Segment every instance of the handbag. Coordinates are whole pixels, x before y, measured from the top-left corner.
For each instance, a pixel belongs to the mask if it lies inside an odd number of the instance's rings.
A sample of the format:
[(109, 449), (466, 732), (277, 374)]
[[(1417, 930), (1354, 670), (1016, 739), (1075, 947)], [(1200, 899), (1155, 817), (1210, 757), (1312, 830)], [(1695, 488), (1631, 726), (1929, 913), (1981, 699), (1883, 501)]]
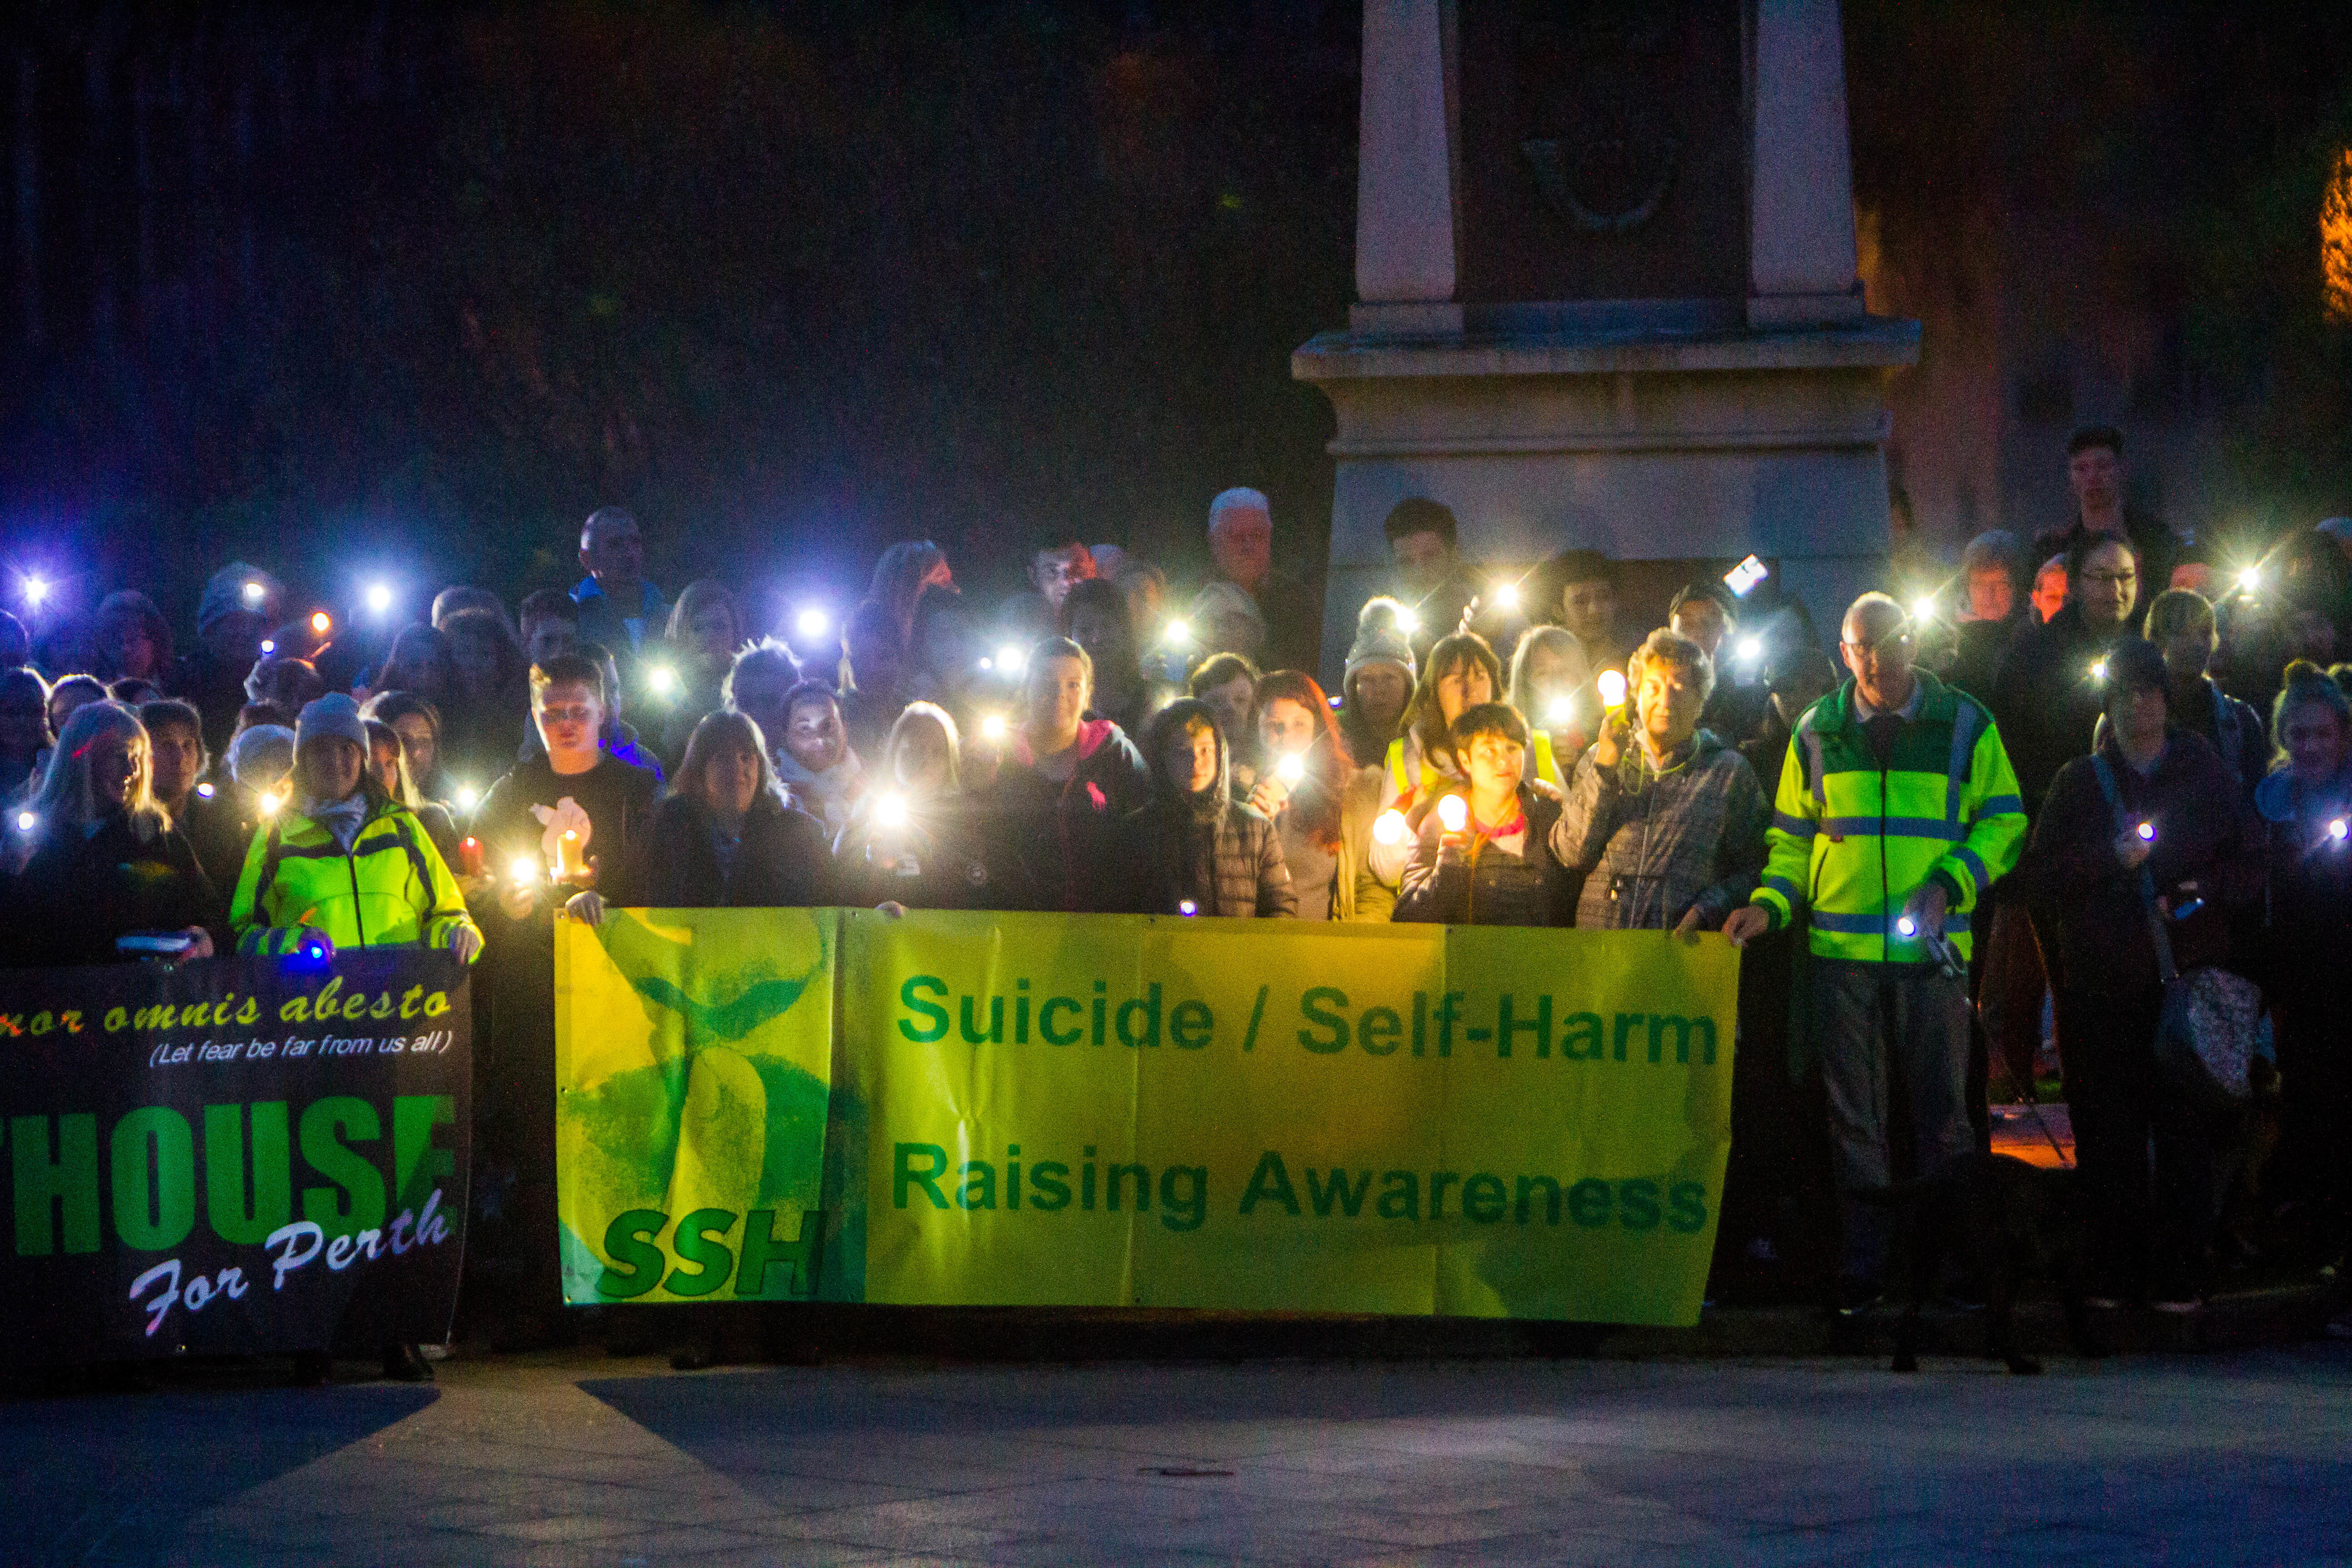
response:
[[(2171, 1087), (2209, 1112), (2226, 1112), (2243, 1105), (2251, 1096), (2250, 1068), (2263, 1012), (2262, 993), (2252, 981), (2216, 966), (2205, 966), (2183, 975), (2177, 969), (2163, 910), (2158, 907), (2152, 878), (2144, 862), (2138, 872), (2138, 891), (2156, 953), (2165, 996), (2153, 1049), (2160, 1074)], [(2112, 767), (2103, 754), (2091, 759), (2117, 833), (2122, 832), (2122, 802)]]

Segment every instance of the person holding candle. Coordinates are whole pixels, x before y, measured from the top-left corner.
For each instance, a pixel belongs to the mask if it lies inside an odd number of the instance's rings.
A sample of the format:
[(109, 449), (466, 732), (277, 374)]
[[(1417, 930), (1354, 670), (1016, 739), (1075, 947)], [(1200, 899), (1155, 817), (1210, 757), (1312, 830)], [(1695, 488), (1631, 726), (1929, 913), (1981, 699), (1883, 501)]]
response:
[[(1475, 632), (1457, 632), (1439, 638), (1420, 668), (1419, 682), (1406, 710), (1400, 738), (1391, 744), (1383, 763), (1382, 813), (1399, 812), (1405, 831), (1375, 832), (1367, 864), (1375, 877), (1391, 886), (1398, 886), (1404, 868), (1414, 855), (1415, 836), (1432, 802), (1467, 781), (1454, 751), (1450, 727), (1469, 709), (1500, 700), (1504, 691), (1501, 665), (1490, 646)], [(1523, 733), (1521, 746), (1523, 760), (1528, 742)]]
[(1751, 765), (1698, 722), (1716, 682), (1713, 660), (1698, 644), (1664, 628), (1653, 632), (1640, 651), (1633, 723), (1612, 720), (1577, 763), (1550, 846), (1563, 866), (1585, 873), (1575, 923), (1591, 929), (1674, 930), (1678, 934), (1715, 929), (1752, 892), (1764, 861), (1767, 809)]
[(654, 774), (616, 758), (600, 743), (605, 718), (604, 672), (597, 662), (574, 652), (551, 657), (530, 671), (531, 710), (545, 752), (519, 763), (489, 789), (470, 825), (484, 851), (502, 920), (492, 924), (489, 973), (477, 994), (477, 1052), (483, 1091), (478, 1098), (476, 1188), (488, 1198), (468, 1240), (469, 1300), (486, 1304), (499, 1318), (488, 1325), (492, 1342), (503, 1348), (530, 1348), (559, 1342), (571, 1330), (560, 1301), (554, 1179), (553, 912), (575, 892), (625, 874), (644, 837), (661, 787)]
[[(1558, 926), (1571, 923), (1566, 872), (1550, 847), (1561, 806), (1528, 783), (1523, 773), (1529, 734), (1524, 718), (1506, 702), (1487, 701), (1466, 708), (1450, 727), (1450, 744), (1467, 773), (1466, 785), (1449, 786), (1421, 820), (1392, 918), (1399, 921), (1520, 926)], [(1433, 667), (1444, 655), (1444, 642), (1431, 654)]]
[(1580, 640), (1564, 627), (1544, 625), (1531, 628), (1520, 641), (1511, 661), (1508, 700), (1530, 724), (1532, 742), (1527, 760), (1530, 777), (1540, 777), (1563, 793), (1567, 786), (1566, 773), (1599, 729), (1600, 704), (1591, 668)]
[[(1319, 921), (1338, 918), (1344, 852), (1340, 818), (1343, 801), (1355, 773), (1327, 697), (1313, 678), (1298, 671), (1280, 670), (1266, 674), (1257, 685), (1251, 727), (1257, 738), (1262, 771), (1250, 793), (1247, 804), (1274, 822), (1297, 896), (1298, 919)], [(1344, 879), (1351, 889), (1356, 877), (1350, 865)]]
[[(910, 703), (893, 726), (885, 749), (884, 778), (865, 797), (835, 847), (836, 879), (845, 902), (860, 905), (891, 904), (914, 909), (989, 908), (992, 880), (962, 781), (964, 750), (956, 721), (946, 710), (928, 700)], [(1001, 735), (981, 752), (992, 756), (1003, 742)]]

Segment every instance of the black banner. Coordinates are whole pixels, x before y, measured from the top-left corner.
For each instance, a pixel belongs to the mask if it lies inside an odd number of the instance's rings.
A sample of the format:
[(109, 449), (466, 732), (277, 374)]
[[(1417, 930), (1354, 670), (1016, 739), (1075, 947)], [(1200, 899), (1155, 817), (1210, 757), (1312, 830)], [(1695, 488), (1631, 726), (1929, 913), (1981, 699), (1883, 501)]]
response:
[(162, 1356), (181, 1352), (268, 1352), (439, 1341), (447, 1336), (461, 1271), (469, 1152), (471, 1012), (465, 970), (445, 952), (400, 948), (348, 952), (325, 966), (310, 960), (229, 959), (185, 964), (0, 972), (0, 1284), (12, 1326), (0, 1356), (57, 1362)]

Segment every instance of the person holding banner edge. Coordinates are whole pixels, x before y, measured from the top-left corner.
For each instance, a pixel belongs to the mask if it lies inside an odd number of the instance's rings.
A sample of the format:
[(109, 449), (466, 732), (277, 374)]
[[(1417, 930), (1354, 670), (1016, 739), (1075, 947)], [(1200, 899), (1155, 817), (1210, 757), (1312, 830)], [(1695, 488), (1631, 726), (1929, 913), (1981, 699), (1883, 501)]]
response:
[(1965, 973), (1969, 937), (1965, 915), (2017, 859), (2027, 826), (2016, 777), (1991, 715), (1979, 701), (1914, 668), (1911, 620), (1891, 596), (1869, 592), (1853, 602), (1841, 623), (1841, 648), (1852, 679), (1807, 710), (1795, 727), (1768, 837), (1769, 858), (1760, 886), (1722, 928), (1736, 946), (1806, 915), (1813, 965), (1813, 1024), (1822, 1057), (1844, 1240), (1837, 1306), (1851, 1312), (1876, 1299), (1886, 1254), (1885, 1215), (1853, 1195), (1887, 1186), (1890, 1081), (1908, 1099), (1919, 1175), (1929, 1174), (1972, 1146), (1965, 1097), (1970, 1027)]
[(219, 901), (187, 838), (152, 794), (152, 755), (148, 735), (133, 710), (110, 700), (86, 704), (68, 720), (31, 795), (18, 799), (5, 857), (5, 915), (0, 926), (10, 967), (118, 963), (143, 954), (123, 948), (124, 942), (145, 942), (144, 953), (175, 963), (215, 955), (210, 928), (218, 922)]
[[(352, 699), (334, 692), (308, 703), (298, 717), (294, 775), (296, 804), (255, 836), (232, 903), (231, 924), (243, 954), (281, 956), (307, 954), (323, 963), (343, 949), (411, 944), (445, 949), (463, 965), (479, 957), (483, 938), (433, 839), (408, 807), (392, 796), (369, 763), (371, 737)], [(433, 1370), (416, 1344), (395, 1342), (383, 1347), (383, 1369), (388, 1379), (430, 1382)], [(297, 1354), (297, 1383), (322, 1384), (329, 1373), (328, 1352)]]

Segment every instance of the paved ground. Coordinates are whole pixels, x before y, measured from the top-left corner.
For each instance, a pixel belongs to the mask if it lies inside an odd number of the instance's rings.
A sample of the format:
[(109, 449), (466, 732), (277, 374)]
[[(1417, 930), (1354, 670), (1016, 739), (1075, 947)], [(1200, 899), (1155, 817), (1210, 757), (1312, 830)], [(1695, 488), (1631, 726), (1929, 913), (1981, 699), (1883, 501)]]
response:
[(6, 1563), (611, 1565), (891, 1563), (2352, 1563), (2352, 1346), (2320, 1343), (2278, 1352), (2054, 1365), (2047, 1377), (2017, 1379), (1954, 1361), (1901, 1379), (1863, 1362), (1696, 1363), (1495, 1362), (1402, 1364), (762, 1369), (672, 1375), (660, 1362), (580, 1355), (450, 1362), (432, 1389), (359, 1384), (310, 1392), (250, 1387), (0, 1404), (6, 1485), (0, 1555)]

